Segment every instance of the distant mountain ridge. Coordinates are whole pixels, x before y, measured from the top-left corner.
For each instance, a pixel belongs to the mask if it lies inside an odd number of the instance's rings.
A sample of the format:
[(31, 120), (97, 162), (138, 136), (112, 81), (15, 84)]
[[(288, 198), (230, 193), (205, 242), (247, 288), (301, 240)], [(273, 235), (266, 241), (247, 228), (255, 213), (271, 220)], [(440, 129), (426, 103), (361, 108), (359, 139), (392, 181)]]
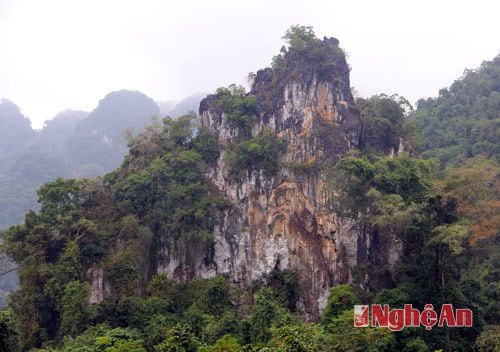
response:
[(69, 157), (80, 166), (75, 171), (78, 176), (90, 177), (100, 175), (112, 170), (120, 164), (123, 157), (127, 152), (127, 147), (125, 139), (125, 133), (126, 129), (139, 130), (151, 121), (152, 116), (159, 117), (159, 109), (154, 100), (137, 91), (120, 90), (107, 94), (99, 103), (96, 109), (91, 112), (88, 117), (77, 122), (72, 134), (65, 145)]

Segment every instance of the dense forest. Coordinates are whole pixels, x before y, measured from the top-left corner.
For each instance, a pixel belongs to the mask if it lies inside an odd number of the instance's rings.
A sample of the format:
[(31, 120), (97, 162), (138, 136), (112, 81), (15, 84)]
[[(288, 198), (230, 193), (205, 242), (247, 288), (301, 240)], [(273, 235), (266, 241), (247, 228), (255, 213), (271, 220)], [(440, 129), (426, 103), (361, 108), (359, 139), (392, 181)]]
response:
[[(237, 85), (219, 89), (210, 98), (216, 111), (221, 111), (238, 134), (232, 143), (220, 143), (220, 136), (200, 122), (200, 117), (193, 113), (151, 122), (142, 132), (128, 135), (128, 152), (119, 167), (99, 178), (56, 178), (50, 173), (37, 191), (40, 211), (28, 211), (22, 223), (2, 231), (2, 249), (19, 268), (19, 289), (10, 295), (8, 307), (0, 311), (0, 351), (77, 351), (81, 352), (170, 351), (392, 351), (416, 352), (433, 351), (499, 351), (500, 315), (499, 187), (500, 55), (475, 70), (468, 70), (438, 97), (419, 101), (414, 110), (405, 98), (383, 94), (356, 99), (349, 116), (356, 117), (357, 141), (349, 150), (322, 155), (323, 159), (300, 163), (284, 159), (288, 141), (267, 131), (253, 135), (252, 128), (279, 102), (276, 92), (290, 81), (303, 79), (311, 68), (313, 77), (337, 77), (344, 55), (332, 40), (319, 40), (310, 27), (292, 26), (285, 35), (286, 43), (269, 68), (254, 75), (252, 85), (259, 85), (263, 76), (273, 90), (258, 96)], [(271, 179), (284, 170), (295, 177), (315, 177), (332, 190), (331, 210), (369, 232), (382, 249), (384, 241), (400, 242), (401, 254), (393, 264), (375, 258), (353, 268), (348, 281), (332, 286), (319, 319), (306, 319), (301, 299), (305, 293), (298, 272), (278, 267), (248, 285), (242, 285), (221, 274), (201, 278), (182, 272), (182, 281), (159, 271), (158, 247), (178, 254), (184, 268), (213, 262), (215, 245), (214, 230), (223, 212), (232, 210), (231, 200), (206, 178), (220, 159), (227, 166), (227, 182), (236, 185), (255, 171)], [(473, 328), (408, 328), (395, 333), (384, 328), (353, 328), (353, 305), (378, 303), (401, 309), (407, 302), (422, 310), (428, 302), (439, 308), (444, 302), (474, 311)], [(68, 150), (99, 148), (99, 143), (82, 134)], [(93, 285), (105, 275), (105, 298)], [(325, 129), (317, 130), (318, 138), (332, 140)], [(97, 149), (80, 156), (89, 158), (104, 154)], [(90, 117), (74, 116), (74, 121), (92, 121)], [(41, 160), (32, 153), (27, 160)], [(87, 128), (81, 122), (75, 132)], [(22, 165), (15, 171), (24, 175)], [(8, 153), (0, 161), (7, 163)]]

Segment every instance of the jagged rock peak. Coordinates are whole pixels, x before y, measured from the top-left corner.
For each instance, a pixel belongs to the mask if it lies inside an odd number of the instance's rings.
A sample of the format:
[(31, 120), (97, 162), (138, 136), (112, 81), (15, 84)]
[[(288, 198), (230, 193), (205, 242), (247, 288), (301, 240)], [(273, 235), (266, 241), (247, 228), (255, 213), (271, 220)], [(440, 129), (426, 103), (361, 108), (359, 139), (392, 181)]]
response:
[(240, 112), (246, 114), (255, 113), (249, 133), (235, 123), (228, 110), (220, 101), (226, 91), (219, 89), (216, 94), (207, 96), (200, 104), (201, 124), (219, 133), (220, 142), (227, 141), (231, 142), (254, 136), (266, 129), (287, 140), (289, 147), (288, 159), (295, 161), (304, 162), (312, 158), (340, 155), (356, 145), (358, 140), (359, 122), (350, 88), (349, 69), (344, 53), (338, 45), (339, 41), (335, 38), (326, 38), (322, 40), (315, 38), (303, 45), (290, 46), (282, 49), (280, 54), (274, 57), (271, 67), (259, 70), (255, 76), (250, 92), (245, 95), (248, 101), (244, 107), (252, 104), (251, 97), (256, 101), (255, 109)]
[[(297, 304), (308, 318), (315, 319), (326, 303), (328, 288), (335, 284), (349, 282), (351, 268), (357, 264), (357, 242), (361, 235), (353, 226), (351, 219), (343, 219), (329, 208), (332, 193), (318, 169), (327, 160), (336, 160), (358, 142), (359, 120), (355, 110), (349, 82), (349, 69), (343, 51), (339, 48), (337, 38), (306, 37), (306, 39), (290, 40), (288, 48), (284, 48), (273, 60), (271, 67), (258, 71), (249, 94), (240, 87), (221, 88), (200, 103), (201, 124), (218, 135), (221, 152), (218, 162), (207, 171), (207, 179), (231, 201), (232, 209), (224, 211), (214, 229), (214, 266), (217, 273), (222, 273), (243, 286), (250, 286), (253, 281), (263, 277), (276, 268), (299, 272), (300, 284), (305, 292)], [(250, 142), (250, 148), (259, 149), (260, 138), (256, 138), (265, 132), (286, 143), (286, 150), (280, 157), (280, 170), (271, 176), (256, 168), (246, 170), (246, 175), (235, 182), (227, 177), (232, 167), (230, 161), (233, 145)], [(203, 277), (211, 270), (207, 267), (196, 275)]]
[(297, 48), (292, 46), (287, 49), (282, 49), (281, 53), (273, 58), (272, 67), (261, 70), (257, 72), (252, 88), (251, 93), (257, 95), (271, 91), (278, 91), (291, 82), (306, 84), (316, 81), (320, 81), (327, 82), (335, 86), (340, 99), (352, 105), (353, 99), (350, 89), (349, 74), (349, 67), (346, 61), (345, 54), (339, 46), (338, 39), (331, 37), (329, 38), (325, 37), (322, 41), (316, 39), (306, 46)]

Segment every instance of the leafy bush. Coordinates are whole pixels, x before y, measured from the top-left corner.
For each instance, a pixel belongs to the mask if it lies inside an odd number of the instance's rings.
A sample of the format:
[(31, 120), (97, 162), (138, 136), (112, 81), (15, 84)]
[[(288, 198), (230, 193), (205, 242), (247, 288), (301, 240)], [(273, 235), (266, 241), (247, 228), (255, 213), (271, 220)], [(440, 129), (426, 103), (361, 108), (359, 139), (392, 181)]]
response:
[(82, 283), (78, 281), (71, 281), (66, 285), (62, 299), (61, 333), (65, 336), (76, 336), (83, 331), (89, 319), (89, 308), (87, 302), (87, 298), (90, 291), (90, 286), (86, 283)]
[(360, 141), (360, 149), (363, 150), (387, 154), (398, 151), (401, 142), (413, 149), (417, 147), (417, 138), (414, 134), (414, 130), (406, 120), (406, 109), (412, 110), (410, 103), (404, 98), (396, 95), (388, 96), (383, 94), (373, 96), (369, 99), (361, 98), (356, 99), (356, 107), (359, 111), (360, 115), (361, 128)]
[(280, 158), (286, 150), (286, 142), (277, 138), (275, 135), (268, 131), (264, 132), (254, 137), (239, 144), (233, 144), (228, 151), (227, 157), (230, 167), (229, 174), (234, 180), (239, 180), (245, 177), (246, 172), (250, 172), (254, 170), (263, 170), (264, 174), (268, 176), (274, 176), (279, 171), (280, 165)]
[(486, 327), (476, 340), (476, 344), (478, 351), (483, 352), (492, 352), (500, 350), (500, 325), (492, 325)]
[(219, 157), (220, 151), (217, 135), (206, 128), (201, 128), (197, 136), (193, 140), (193, 149), (200, 154), (205, 162), (210, 165), (214, 165)]
[(166, 338), (163, 342), (154, 347), (157, 352), (174, 352), (178, 351), (189, 352), (197, 352), (200, 344), (198, 340), (191, 330), (189, 326), (184, 324), (178, 324), (169, 330), (166, 334)]
[(242, 86), (237, 86), (233, 84), (226, 88), (222, 87), (217, 89), (215, 107), (223, 111), (231, 125), (240, 129), (244, 135), (248, 135), (252, 128), (256, 120), (256, 116), (258, 112), (258, 102), (256, 96), (246, 94), (245, 90)]
[(330, 288), (327, 305), (322, 315), (321, 319), (324, 324), (328, 324), (336, 318), (343, 312), (347, 310), (352, 309), (353, 305), (360, 304), (360, 301), (350, 286), (345, 284), (337, 285), (331, 288)]
[(342, 50), (338, 46), (338, 41), (334, 40), (327, 40), (323, 41), (317, 38), (312, 27), (306, 26), (294, 25), (289, 28), (283, 37), (287, 41), (288, 47), (282, 47), (281, 53), (274, 57), (272, 63), (273, 72), (275, 76), (274, 81), (276, 85), (281, 84), (289, 80), (295, 80), (301, 77), (303, 78), (308, 77), (309, 79), (315, 76), (319, 79), (333, 78), (338, 67), (339, 60), (345, 60), (345, 56)]

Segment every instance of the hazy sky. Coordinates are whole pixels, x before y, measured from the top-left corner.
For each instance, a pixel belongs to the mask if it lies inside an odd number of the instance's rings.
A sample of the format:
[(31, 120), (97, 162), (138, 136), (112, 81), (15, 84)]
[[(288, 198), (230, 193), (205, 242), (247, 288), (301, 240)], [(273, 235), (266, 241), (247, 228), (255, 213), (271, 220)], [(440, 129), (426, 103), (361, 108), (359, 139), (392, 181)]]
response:
[(490, 60), (500, 52), (499, 2), (494, 0), (456, 1), (384, 1), (332, 0), (328, 1), (218, 0), (181, 1), (71, 0), (0, 0), (0, 98), (7, 98), (15, 102), (37, 127), (65, 108), (92, 110), (106, 93), (122, 88), (139, 90), (157, 100), (178, 99), (196, 91), (211, 91), (220, 86), (232, 83), (244, 83), (247, 73), (267, 66), (283, 44), (282, 35), (291, 24), (312, 25), (318, 36), (336, 36), (348, 54), (351, 67), (351, 83), (362, 96), (381, 92), (398, 93), (414, 101), (421, 97), (435, 96), (440, 88), (447, 86), (467, 68), (475, 68), (484, 60)]

